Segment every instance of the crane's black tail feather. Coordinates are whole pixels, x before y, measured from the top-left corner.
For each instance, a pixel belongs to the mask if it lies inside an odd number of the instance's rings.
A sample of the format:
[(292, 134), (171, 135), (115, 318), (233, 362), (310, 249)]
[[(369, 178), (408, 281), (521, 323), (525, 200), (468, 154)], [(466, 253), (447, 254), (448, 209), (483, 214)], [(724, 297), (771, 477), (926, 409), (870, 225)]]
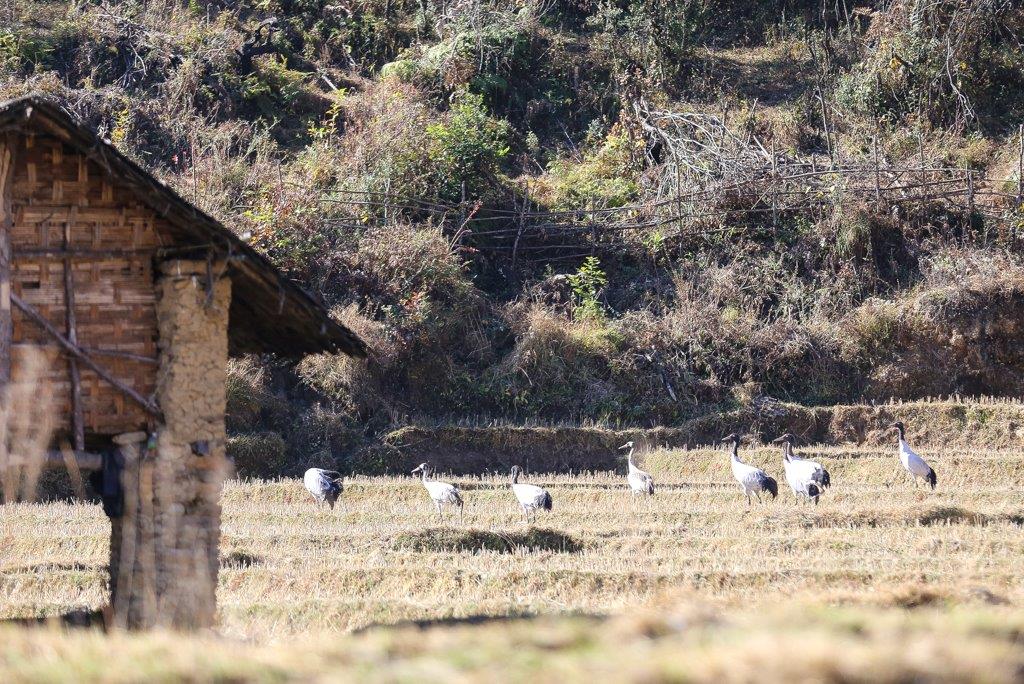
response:
[(810, 498), (815, 498), (817, 504), (817, 497), (821, 495), (821, 491), (817, 485), (812, 483), (808, 485), (807, 491)]
[(822, 473), (820, 485), (824, 488), (828, 488), (831, 484), (831, 480), (830, 475), (828, 471), (822, 468)]
[(778, 494), (778, 486), (777, 481), (773, 478), (766, 475), (762, 483), (762, 488), (767, 491), (771, 494), (773, 499), (777, 498)]
[(929, 468), (929, 471), (926, 478), (927, 481), (933, 490), (936, 488), (937, 482), (937, 478), (934, 469)]
[(553, 503), (551, 495), (549, 493), (545, 493), (545, 495), (542, 506), (545, 511), (551, 511), (553, 507)]

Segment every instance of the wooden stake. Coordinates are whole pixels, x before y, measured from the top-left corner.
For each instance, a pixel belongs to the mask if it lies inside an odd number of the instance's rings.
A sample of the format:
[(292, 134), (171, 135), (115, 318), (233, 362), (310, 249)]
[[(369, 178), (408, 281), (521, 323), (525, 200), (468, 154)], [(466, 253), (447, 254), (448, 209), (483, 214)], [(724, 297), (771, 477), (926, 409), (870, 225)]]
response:
[(1017, 203), (1019, 209), (1022, 205), (1024, 201), (1024, 123), (1019, 126), (1019, 146), (1018, 169), (1018, 180)]
[(877, 119), (876, 117), (875, 135), (873, 139), (873, 156), (875, 176), (875, 198), (876, 204), (880, 204), (881, 197), (880, 184), (880, 167), (878, 145), (879, 128)]
[(84, 500), (86, 496), (83, 479), (81, 473), (78, 460), (75, 453), (67, 442), (63, 441), (60, 448), (61, 455), (77, 498), (80, 500)]

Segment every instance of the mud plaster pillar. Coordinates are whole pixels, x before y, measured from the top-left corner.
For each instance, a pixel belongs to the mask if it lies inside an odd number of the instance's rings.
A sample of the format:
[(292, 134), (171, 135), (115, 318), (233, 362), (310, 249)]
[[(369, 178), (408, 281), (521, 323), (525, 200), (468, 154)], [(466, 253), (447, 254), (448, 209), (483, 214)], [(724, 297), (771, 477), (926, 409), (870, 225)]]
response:
[(215, 275), (224, 271), (221, 263), (209, 267), (206, 261), (176, 260), (162, 263), (158, 286), (159, 369), (157, 399), (165, 420), (147, 449), (124, 449), (125, 516), (115, 522), (112, 543), (112, 618), (114, 625), (134, 629), (157, 627), (193, 629), (211, 626), (215, 621), (221, 510), (219, 500), (226, 472), (225, 393), (230, 280)]

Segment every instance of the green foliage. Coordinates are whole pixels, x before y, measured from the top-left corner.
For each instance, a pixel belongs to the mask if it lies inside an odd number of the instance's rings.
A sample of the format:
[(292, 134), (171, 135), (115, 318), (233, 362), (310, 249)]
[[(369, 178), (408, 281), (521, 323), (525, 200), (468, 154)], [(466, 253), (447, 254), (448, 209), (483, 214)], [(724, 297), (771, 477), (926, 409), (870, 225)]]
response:
[(599, 259), (594, 256), (588, 256), (575, 274), (569, 274), (568, 279), (574, 296), (574, 316), (578, 319), (591, 319), (600, 320), (604, 318), (605, 312), (599, 300), (600, 291), (606, 286), (608, 282), (606, 273), (601, 269)]
[(483, 196), (499, 172), (500, 164), (508, 155), (511, 130), (508, 122), (490, 117), (483, 105), (482, 96), (467, 93), (458, 97), (451, 110), (442, 122), (431, 124), (427, 129), (428, 148), (426, 161), (430, 167), (429, 186), (435, 188), (436, 197), (442, 201), (457, 202), (464, 197), (472, 199)]
[(627, 135), (613, 130), (597, 148), (580, 162), (566, 159), (555, 160), (549, 166), (547, 175), (542, 181), (546, 200), (554, 209), (566, 209), (616, 207), (623, 206), (635, 200), (640, 192), (637, 177), (636, 148)]
[(663, 84), (669, 83), (681, 74), (688, 61), (689, 53), (701, 28), (708, 20), (707, 12), (710, 8), (707, 3), (690, 0), (601, 0), (597, 5), (597, 10), (589, 20), (590, 25), (598, 30), (616, 65), (616, 71), (627, 74), (641, 74)]
[(38, 35), (4, 28), (0, 28), (0, 73), (24, 70), (44, 61), (50, 48)]

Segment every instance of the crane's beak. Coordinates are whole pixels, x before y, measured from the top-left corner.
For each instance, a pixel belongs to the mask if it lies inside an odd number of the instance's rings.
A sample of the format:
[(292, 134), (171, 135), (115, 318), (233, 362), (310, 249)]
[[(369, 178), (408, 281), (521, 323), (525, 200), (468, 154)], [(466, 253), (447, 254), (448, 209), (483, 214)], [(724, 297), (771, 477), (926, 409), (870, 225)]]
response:
[(419, 466), (411, 471), (411, 474), (414, 474), (422, 471), (422, 466)]
[(631, 442), (623, 445), (618, 448), (619, 450), (628, 448), (632, 447), (632, 443)]

